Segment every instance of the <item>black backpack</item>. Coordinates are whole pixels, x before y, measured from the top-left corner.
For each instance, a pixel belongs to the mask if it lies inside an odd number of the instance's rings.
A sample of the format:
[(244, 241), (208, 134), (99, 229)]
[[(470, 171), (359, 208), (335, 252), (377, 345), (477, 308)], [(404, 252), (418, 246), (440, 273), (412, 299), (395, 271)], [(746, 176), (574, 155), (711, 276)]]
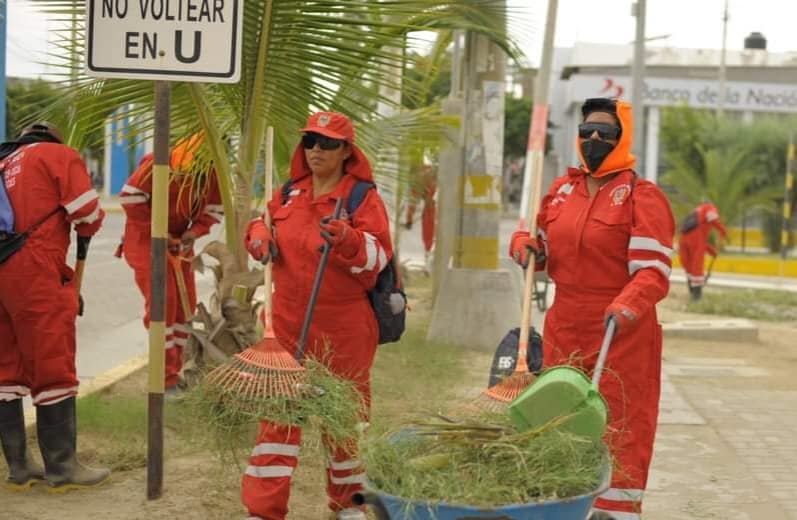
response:
[[(515, 371), (517, 364), (520, 328), (514, 328), (509, 331), (501, 341), (495, 352), (490, 374), (489, 382), (487, 387), (490, 388), (498, 383), (504, 378), (509, 376)], [(526, 363), (530, 372), (537, 374), (541, 371), (543, 363), (543, 359), (542, 336), (532, 327), (530, 327)]]
[[(378, 344), (397, 342), (401, 337), (406, 326), (407, 299), (400, 279), (395, 257), (394, 256), (378, 275), (374, 288), (367, 293), (378, 324), (379, 334)], [(350, 218), (363, 201), (369, 190), (376, 189), (375, 184), (365, 181), (357, 181), (351, 190), (347, 199), (345, 208)], [(283, 205), (288, 201), (293, 183), (290, 179), (282, 187), (281, 192)]]

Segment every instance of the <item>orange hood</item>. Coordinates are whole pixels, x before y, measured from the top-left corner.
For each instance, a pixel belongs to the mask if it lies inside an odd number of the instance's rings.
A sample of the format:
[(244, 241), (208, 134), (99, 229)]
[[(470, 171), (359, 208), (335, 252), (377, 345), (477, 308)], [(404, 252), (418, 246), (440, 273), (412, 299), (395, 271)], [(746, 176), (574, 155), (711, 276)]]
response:
[(590, 174), (596, 178), (634, 168), (636, 159), (631, 152), (633, 137), (633, 115), (631, 103), (617, 99), (616, 104), (616, 116), (622, 131), (619, 141), (615, 147), (604, 160), (595, 172), (590, 172), (583, 157), (581, 150), (581, 138), (577, 138), (577, 149), (582, 171)]

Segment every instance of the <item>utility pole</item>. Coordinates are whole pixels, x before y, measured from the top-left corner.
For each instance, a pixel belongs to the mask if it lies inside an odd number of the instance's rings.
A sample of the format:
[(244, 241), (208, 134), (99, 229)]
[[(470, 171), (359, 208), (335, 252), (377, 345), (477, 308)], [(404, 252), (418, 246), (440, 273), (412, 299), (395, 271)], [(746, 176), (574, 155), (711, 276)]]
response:
[(449, 261), (453, 256), (456, 245), (456, 238), (458, 234), (458, 216), (460, 209), (459, 192), (457, 188), (462, 167), (465, 127), (463, 92), (463, 41), (464, 35), (462, 30), (455, 30), (453, 38), (452, 67), (451, 82), (449, 95), (442, 102), (443, 115), (454, 117), (459, 117), (461, 121), (460, 128), (446, 130), (447, 138), (440, 150), (438, 175), (437, 218), (432, 270), (432, 299), (436, 302), (444, 276), (449, 266)]
[[(531, 119), (528, 145), (524, 168), (523, 188), (521, 197), (520, 220), (525, 219), (526, 229), (530, 228), (532, 218), (536, 217), (539, 202), (542, 196), (541, 192), (543, 172), (545, 143), (546, 137), (549, 106), (549, 97), (555, 30), (558, 6), (558, 0), (549, 0), (540, 66), (534, 91), (534, 102)], [(534, 183), (534, 191), (532, 192), (532, 179)]]
[(645, 69), (645, 34), (646, 12), (646, 0), (637, 0), (632, 6), (632, 15), (636, 17), (636, 34), (634, 46), (634, 53), (632, 67), (632, 100), (634, 125), (633, 142), (633, 150), (639, 163), (638, 171), (645, 171), (642, 167), (644, 160), (644, 134), (645, 122), (643, 100)]
[(724, 114), (724, 106), (726, 94), (726, 58), (727, 36), (727, 28), (729, 16), (729, 4), (728, 0), (725, 0), (724, 4), (723, 21), (722, 44), (720, 59), (719, 74), (719, 86), (717, 110), (717, 117), (722, 117)]
[[(454, 230), (454, 240), (437, 241), (435, 252), (435, 267), (444, 267), (443, 276), (437, 279), (434, 305), (427, 335), (429, 339), (467, 347), (493, 350), (503, 336), (520, 322), (520, 313), (517, 303), (521, 296), (516, 289), (514, 271), (499, 268), (499, 239), (501, 216), (501, 192), (503, 175), (504, 94), (505, 88), (505, 54), (501, 47), (472, 30), (465, 35), (464, 62), (451, 72), (462, 78), (463, 92), (458, 98), (461, 116), (461, 134), (454, 145), (443, 149), (440, 155), (440, 227), (436, 235), (441, 239)], [(505, 1), (496, 1), (496, 9), (505, 12)], [(454, 108), (453, 104), (444, 103), (445, 111)], [(517, 293), (517, 300), (506, 295)]]

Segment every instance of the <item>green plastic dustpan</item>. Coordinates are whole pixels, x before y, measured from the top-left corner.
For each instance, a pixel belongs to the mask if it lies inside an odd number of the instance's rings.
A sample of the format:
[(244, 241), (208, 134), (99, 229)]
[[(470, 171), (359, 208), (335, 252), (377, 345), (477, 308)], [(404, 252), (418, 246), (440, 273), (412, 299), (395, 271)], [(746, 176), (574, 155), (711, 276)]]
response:
[(578, 435), (600, 440), (604, 433), (608, 420), (608, 407), (598, 388), (606, 357), (616, 329), (615, 319), (609, 319), (592, 379), (583, 372), (571, 366), (557, 366), (544, 371), (527, 389), (510, 404), (508, 409), (511, 422), (521, 431), (538, 428), (556, 419), (561, 419), (561, 428)]

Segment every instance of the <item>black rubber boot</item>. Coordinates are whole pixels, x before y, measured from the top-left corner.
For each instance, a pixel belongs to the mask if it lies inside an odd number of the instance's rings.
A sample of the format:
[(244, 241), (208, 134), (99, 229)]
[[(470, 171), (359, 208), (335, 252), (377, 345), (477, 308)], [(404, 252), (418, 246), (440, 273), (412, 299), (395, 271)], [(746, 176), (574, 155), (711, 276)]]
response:
[(690, 289), (691, 296), (693, 301), (699, 301), (702, 297), (702, 286), (692, 286)]
[(34, 484), (44, 479), (44, 473), (41, 467), (30, 459), (27, 449), (22, 398), (11, 401), (0, 401), (0, 442), (9, 470), (9, 474), (5, 482), (6, 488), (12, 491), (23, 491), (28, 489)]
[(588, 520), (614, 520), (614, 517), (610, 515), (610, 514), (603, 511), (594, 511), (590, 516)]
[(37, 428), (39, 444), (45, 466), (45, 478), (50, 487), (49, 492), (60, 493), (75, 489), (82, 489), (100, 485), (108, 480), (111, 472), (107, 469), (94, 469), (83, 466), (77, 459), (76, 452), (76, 417), (75, 398), (71, 397), (55, 404), (49, 405), (37, 406)]

